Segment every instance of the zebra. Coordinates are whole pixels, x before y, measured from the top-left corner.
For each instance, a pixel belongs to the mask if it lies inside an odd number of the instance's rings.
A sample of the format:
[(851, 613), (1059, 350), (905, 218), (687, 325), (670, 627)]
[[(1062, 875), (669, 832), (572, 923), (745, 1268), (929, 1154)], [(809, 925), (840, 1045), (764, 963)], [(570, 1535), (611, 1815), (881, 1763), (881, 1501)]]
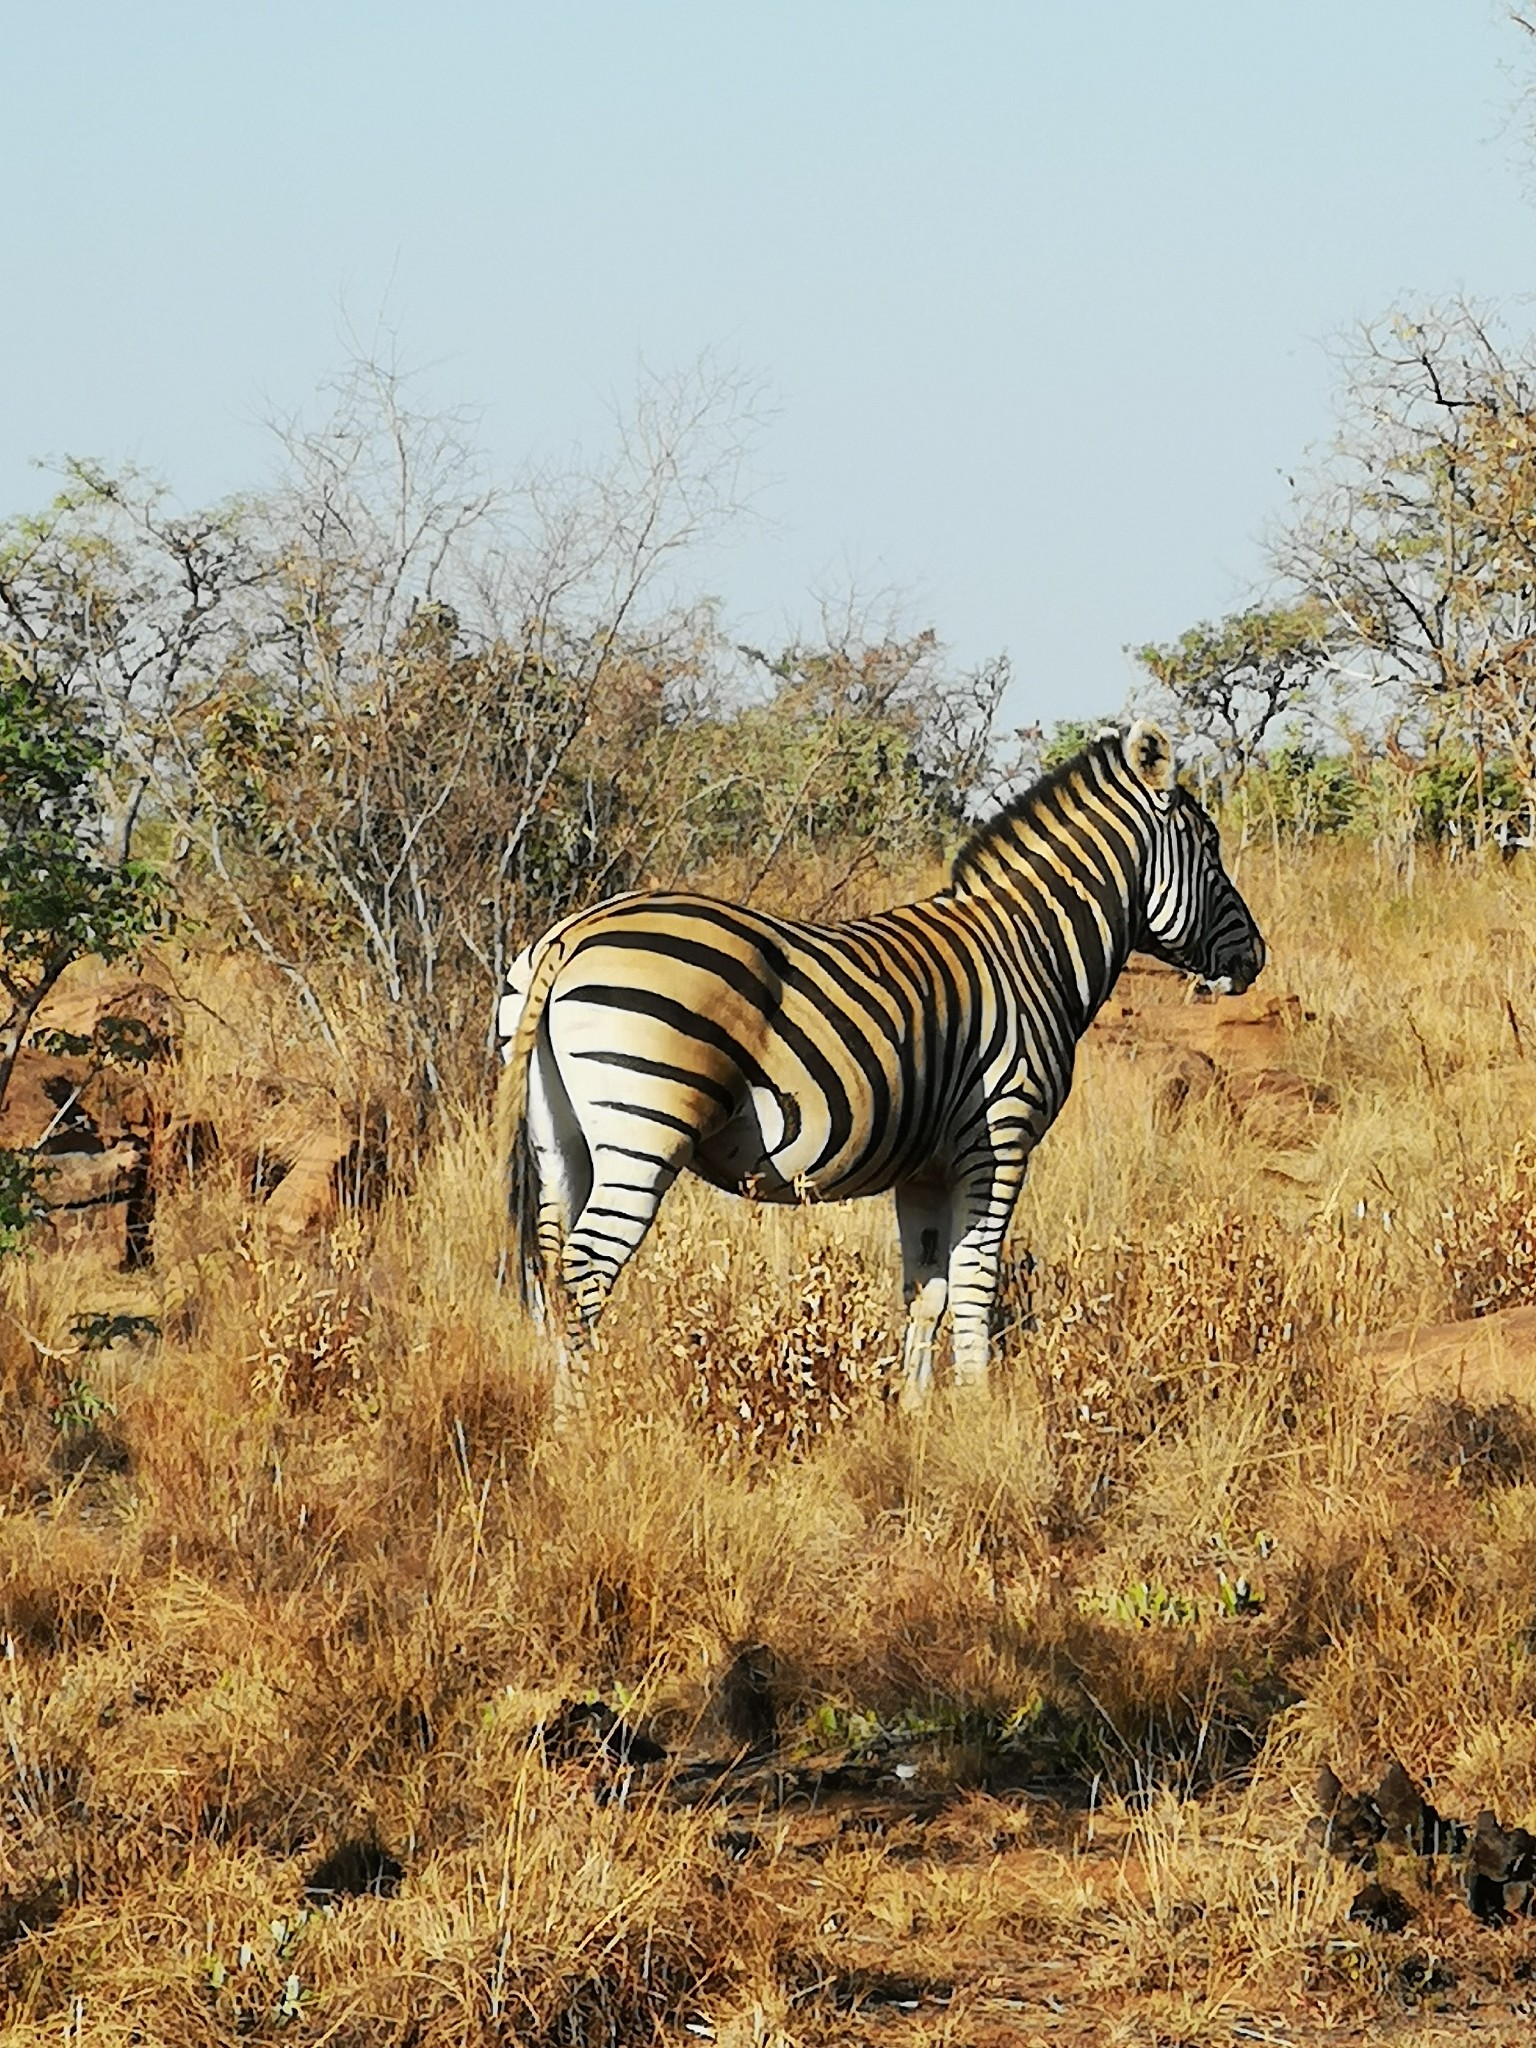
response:
[(678, 890), (633, 892), (564, 918), (517, 958), (497, 1018), (505, 1049), (500, 1121), (519, 1291), (535, 1314), (564, 1297), (555, 1393), (559, 1411), (581, 1403), (580, 1371), (602, 1307), (682, 1170), (756, 1201), (785, 1203), (894, 1193), (908, 1312), (899, 1387), (902, 1408), (921, 1409), (931, 1388), (935, 1329), (948, 1306), (956, 1387), (984, 1388), (1003, 1240), (1033, 1151), (1067, 1099), (1079, 1041), (1133, 949), (1144, 951), (1224, 992), (1246, 990), (1263, 968), (1266, 948), (1251, 912), (1223, 867), (1216, 826), (1178, 781), (1167, 736), (1146, 720), (1108, 731), (1042, 778), (967, 841), (941, 893), (870, 916), (821, 926)]

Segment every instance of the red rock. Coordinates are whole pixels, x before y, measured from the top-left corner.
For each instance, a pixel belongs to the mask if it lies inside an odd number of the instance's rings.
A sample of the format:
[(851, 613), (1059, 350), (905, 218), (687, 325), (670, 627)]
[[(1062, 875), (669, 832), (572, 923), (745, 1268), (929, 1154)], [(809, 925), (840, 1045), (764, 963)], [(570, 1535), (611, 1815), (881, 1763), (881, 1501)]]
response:
[(1536, 1404), (1536, 1307), (1517, 1307), (1470, 1321), (1400, 1328), (1381, 1333), (1362, 1348), (1361, 1362), (1388, 1410), (1404, 1410), (1430, 1398), (1456, 1398), (1482, 1408), (1507, 1400)]

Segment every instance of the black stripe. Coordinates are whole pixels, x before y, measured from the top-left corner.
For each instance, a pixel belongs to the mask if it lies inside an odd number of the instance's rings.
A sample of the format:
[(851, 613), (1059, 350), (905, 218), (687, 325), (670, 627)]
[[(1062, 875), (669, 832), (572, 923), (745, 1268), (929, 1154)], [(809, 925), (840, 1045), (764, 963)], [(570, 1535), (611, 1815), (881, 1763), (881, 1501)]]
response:
[(616, 985), (591, 983), (561, 994), (560, 1001), (601, 1006), (647, 1016), (668, 1025), (682, 1035), (721, 1052), (734, 1063), (748, 1085), (771, 1090), (771, 1080), (757, 1061), (724, 1027), (664, 995), (655, 992)]
[(642, 1055), (601, 1050), (579, 1050), (570, 1057), (666, 1080), (692, 1088), (728, 1111), (736, 1106), (732, 1093), (710, 1077), (701, 1075), (668, 1062), (652, 1059)]
[(668, 1113), (645, 1105), (609, 1100), (595, 1100), (593, 1106), (626, 1114), (670, 1128), (690, 1138), (697, 1138), (698, 1132), (695, 1125)]

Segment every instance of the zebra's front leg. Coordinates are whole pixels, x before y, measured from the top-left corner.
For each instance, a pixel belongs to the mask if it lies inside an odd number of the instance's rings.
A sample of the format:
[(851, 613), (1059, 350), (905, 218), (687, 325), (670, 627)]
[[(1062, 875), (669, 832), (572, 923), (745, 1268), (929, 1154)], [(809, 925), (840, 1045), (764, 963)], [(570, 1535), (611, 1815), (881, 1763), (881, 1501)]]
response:
[(904, 1183), (896, 1189), (897, 1214), (903, 1261), (904, 1298), (909, 1308), (904, 1337), (899, 1405), (904, 1413), (918, 1412), (926, 1403), (931, 1389), (936, 1328), (946, 1305), (951, 1201), (949, 1189), (937, 1182)]
[(1023, 1182), (1025, 1163), (997, 1163), (986, 1179), (961, 1188), (955, 1197), (954, 1244), (949, 1258), (948, 1289), (952, 1328), (954, 1382), (958, 1391), (986, 1391), (992, 1321), (998, 1290), (1002, 1244)]

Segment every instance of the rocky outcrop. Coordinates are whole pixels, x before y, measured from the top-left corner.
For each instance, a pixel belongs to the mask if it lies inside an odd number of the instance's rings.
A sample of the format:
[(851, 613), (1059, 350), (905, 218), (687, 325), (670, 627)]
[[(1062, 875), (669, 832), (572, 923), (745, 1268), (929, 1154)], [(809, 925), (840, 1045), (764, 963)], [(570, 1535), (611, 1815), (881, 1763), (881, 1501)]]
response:
[(1473, 1320), (1398, 1328), (1379, 1333), (1362, 1348), (1361, 1361), (1386, 1412), (1405, 1411), (1426, 1400), (1455, 1399), (1483, 1409), (1507, 1401), (1536, 1404), (1536, 1307), (1519, 1306)]
[(151, 1253), (154, 1183), (152, 1160), (158, 1126), (154, 1072), (172, 1053), (180, 1033), (180, 1009), (169, 992), (127, 971), (91, 980), (72, 976), (40, 1007), (27, 1043), (20, 1050), (0, 1117), (0, 1148), (32, 1154), (39, 1165), (38, 1191), (49, 1212), (42, 1243), (70, 1249), (87, 1243), (128, 1267), (147, 1263)]
[(1300, 1075), (1295, 1068), (1296, 1035), (1308, 1019), (1296, 995), (1256, 990), (1237, 996), (1196, 996), (1187, 977), (1140, 960), (1125, 972), (1088, 1034), (1087, 1045), (1110, 1058), (1135, 1062), (1154, 1076), (1158, 1104), (1168, 1114), (1215, 1095), (1251, 1135), (1280, 1150), (1301, 1148), (1314, 1140), (1318, 1118), (1335, 1107), (1331, 1090)]
[(387, 1169), (388, 1118), (381, 1108), (371, 1104), (358, 1114), (345, 1116), (339, 1113), (315, 1123), (294, 1149), (291, 1160), (264, 1202), (267, 1222), (287, 1236), (297, 1236), (325, 1222), (344, 1204), (365, 1205), (378, 1195)]

